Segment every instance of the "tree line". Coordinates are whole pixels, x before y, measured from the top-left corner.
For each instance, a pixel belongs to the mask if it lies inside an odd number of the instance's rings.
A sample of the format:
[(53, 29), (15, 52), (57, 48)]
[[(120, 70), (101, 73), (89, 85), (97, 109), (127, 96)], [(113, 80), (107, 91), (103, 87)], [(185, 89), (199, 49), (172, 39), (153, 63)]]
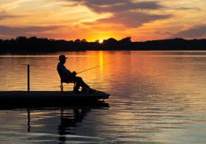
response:
[(80, 39), (67, 41), (68, 40), (57, 40), (45, 38), (29, 37), (29, 38), (22, 36), (20, 36), (15, 39), (10, 39), (4, 40), (0, 39), (0, 53), (22, 53), (49, 52), (70, 51), (76, 51), (97, 50), (206, 50), (206, 39), (199, 39), (187, 40), (180, 38), (170, 39), (160, 40), (156, 40), (141, 42), (133, 42), (131, 41), (131, 37), (127, 37), (120, 40), (117, 40), (113, 38), (110, 38), (101, 43), (100, 44), (98, 40), (94, 42), (87, 42), (85, 39), (81, 40)]

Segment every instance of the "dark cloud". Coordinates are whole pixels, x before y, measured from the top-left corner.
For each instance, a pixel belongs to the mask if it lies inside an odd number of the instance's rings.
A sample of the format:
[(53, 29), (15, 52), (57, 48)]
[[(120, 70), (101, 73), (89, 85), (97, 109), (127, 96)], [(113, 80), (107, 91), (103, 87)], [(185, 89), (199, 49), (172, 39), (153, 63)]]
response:
[(160, 6), (157, 2), (151, 1), (152, 2), (147, 1), (149, 2), (142, 2), (136, 3), (137, 8), (142, 9), (149, 9), (154, 10), (164, 8), (161, 4)]
[[(170, 17), (170, 15), (162, 15), (150, 14), (145, 12), (141, 12), (139, 11), (146, 10), (156, 10), (160, 9), (164, 7), (157, 2), (152, 1), (142, 2), (134, 2), (130, 0), (71, 0), (75, 2), (78, 4), (86, 6), (94, 12), (99, 13), (109, 13), (113, 15), (109, 18), (104, 18), (100, 20), (96, 21), (99, 22), (110, 23), (114, 23), (121, 24), (128, 28), (134, 28), (142, 25), (142, 24), (156, 20), (163, 19)], [(72, 1), (68, 0), (66, 1)]]
[(21, 36), (19, 35), (32, 36), (34, 34), (36, 34), (44, 32), (50, 30), (52, 30), (60, 28), (59, 26), (54, 26), (42, 27), (38, 26), (24, 27), (12, 27), (4, 26), (0, 26), (0, 35), (11, 36)]
[(126, 12), (122, 13), (118, 13), (113, 15), (112, 17), (99, 20), (98, 21), (98, 22), (115, 23), (121, 24), (127, 27), (128, 28), (135, 28), (142, 25), (144, 23), (145, 23), (156, 20), (163, 19), (170, 17), (170, 15), (153, 15), (145, 13), (139, 12)]
[(203, 9), (196, 7), (178, 7), (180, 8), (175, 8), (175, 10), (181, 10), (179, 11), (186, 10), (192, 10), (201, 11)]
[(194, 27), (190, 29), (183, 31), (180, 32), (174, 35), (173, 37), (177, 37), (190, 38), (195, 38), (202, 37), (206, 35), (206, 26), (197, 26), (195, 27)]
[(20, 16), (10, 15), (5, 12), (0, 12), (0, 20), (2, 20), (10, 18), (15, 18)]
[(93, 11), (99, 13), (108, 12), (112, 12), (112, 13), (125, 11), (132, 10), (144, 9), (145, 10), (154, 10), (159, 9), (164, 7), (156, 2), (151, 1), (145, 2), (133, 2), (129, 0), (73, 0), (73, 1), (86, 6), (92, 10)]

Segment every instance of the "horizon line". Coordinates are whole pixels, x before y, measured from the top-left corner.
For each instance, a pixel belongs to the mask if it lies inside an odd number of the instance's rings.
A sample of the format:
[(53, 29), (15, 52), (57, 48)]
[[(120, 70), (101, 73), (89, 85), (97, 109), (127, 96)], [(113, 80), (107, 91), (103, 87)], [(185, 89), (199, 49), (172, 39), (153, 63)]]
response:
[[(79, 40), (81, 41), (86, 40), (86, 42), (96, 42), (101, 40), (106, 41), (104, 40), (114, 39), (118, 41), (120, 41), (126, 38), (130, 38), (130, 40), (133, 38), (129, 36), (127, 37), (125, 37), (121, 39), (116, 39), (113, 37), (111, 37), (107, 39), (98, 39), (94, 41), (87, 41), (87, 39), (83, 38), (84, 39), (79, 39), (79, 38), (71, 40), (65, 39), (58, 39), (46, 37), (30, 36), (16, 36), (18, 37), (13, 38), (15, 37), (9, 38), (4, 38), (6, 39), (0, 38), (0, 40), (12, 40), (12, 39), (16, 40), (17, 38), (24, 37), (28, 39), (34, 37), (38, 39), (45, 39), (59, 41), (57, 40), (71, 41), (76, 42), (74, 41)], [(154, 39), (142, 41), (131, 41), (132, 42), (145, 42), (154, 41), (173, 40), (177, 39), (188, 40), (188, 41), (193, 40), (206, 40), (206, 38), (190, 38), (192, 39), (177, 37), (172, 38), (158, 39)]]

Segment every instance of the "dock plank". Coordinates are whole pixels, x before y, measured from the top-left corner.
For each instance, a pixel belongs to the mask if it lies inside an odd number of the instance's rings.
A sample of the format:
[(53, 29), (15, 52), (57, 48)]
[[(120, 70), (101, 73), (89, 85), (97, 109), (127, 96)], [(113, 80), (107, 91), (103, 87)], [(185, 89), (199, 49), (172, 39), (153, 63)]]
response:
[(0, 94), (0, 106), (7, 106), (12, 105), (10, 106), (20, 105), (24, 106), (37, 105), (53, 105), (70, 104), (74, 105), (81, 104), (79, 105), (85, 104), (98, 103), (96, 102), (104, 101), (104, 100), (109, 98), (110, 95), (106, 93), (98, 91), (98, 92), (88, 94), (82, 93), (77, 94), (72, 92), (73, 91), (67, 91), (63, 92), (59, 91), (29, 91), (31, 92), (23, 91), (1, 91)]

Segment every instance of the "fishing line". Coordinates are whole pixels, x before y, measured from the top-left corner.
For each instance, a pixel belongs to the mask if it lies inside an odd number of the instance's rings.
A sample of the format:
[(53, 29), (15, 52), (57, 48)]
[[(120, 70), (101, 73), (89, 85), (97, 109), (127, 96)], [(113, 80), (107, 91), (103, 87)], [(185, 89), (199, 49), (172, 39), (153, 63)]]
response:
[(76, 74), (79, 74), (90, 70), (103, 66), (110, 64), (112, 63), (107, 63), (103, 65), (99, 65), (85, 70), (79, 72)]

